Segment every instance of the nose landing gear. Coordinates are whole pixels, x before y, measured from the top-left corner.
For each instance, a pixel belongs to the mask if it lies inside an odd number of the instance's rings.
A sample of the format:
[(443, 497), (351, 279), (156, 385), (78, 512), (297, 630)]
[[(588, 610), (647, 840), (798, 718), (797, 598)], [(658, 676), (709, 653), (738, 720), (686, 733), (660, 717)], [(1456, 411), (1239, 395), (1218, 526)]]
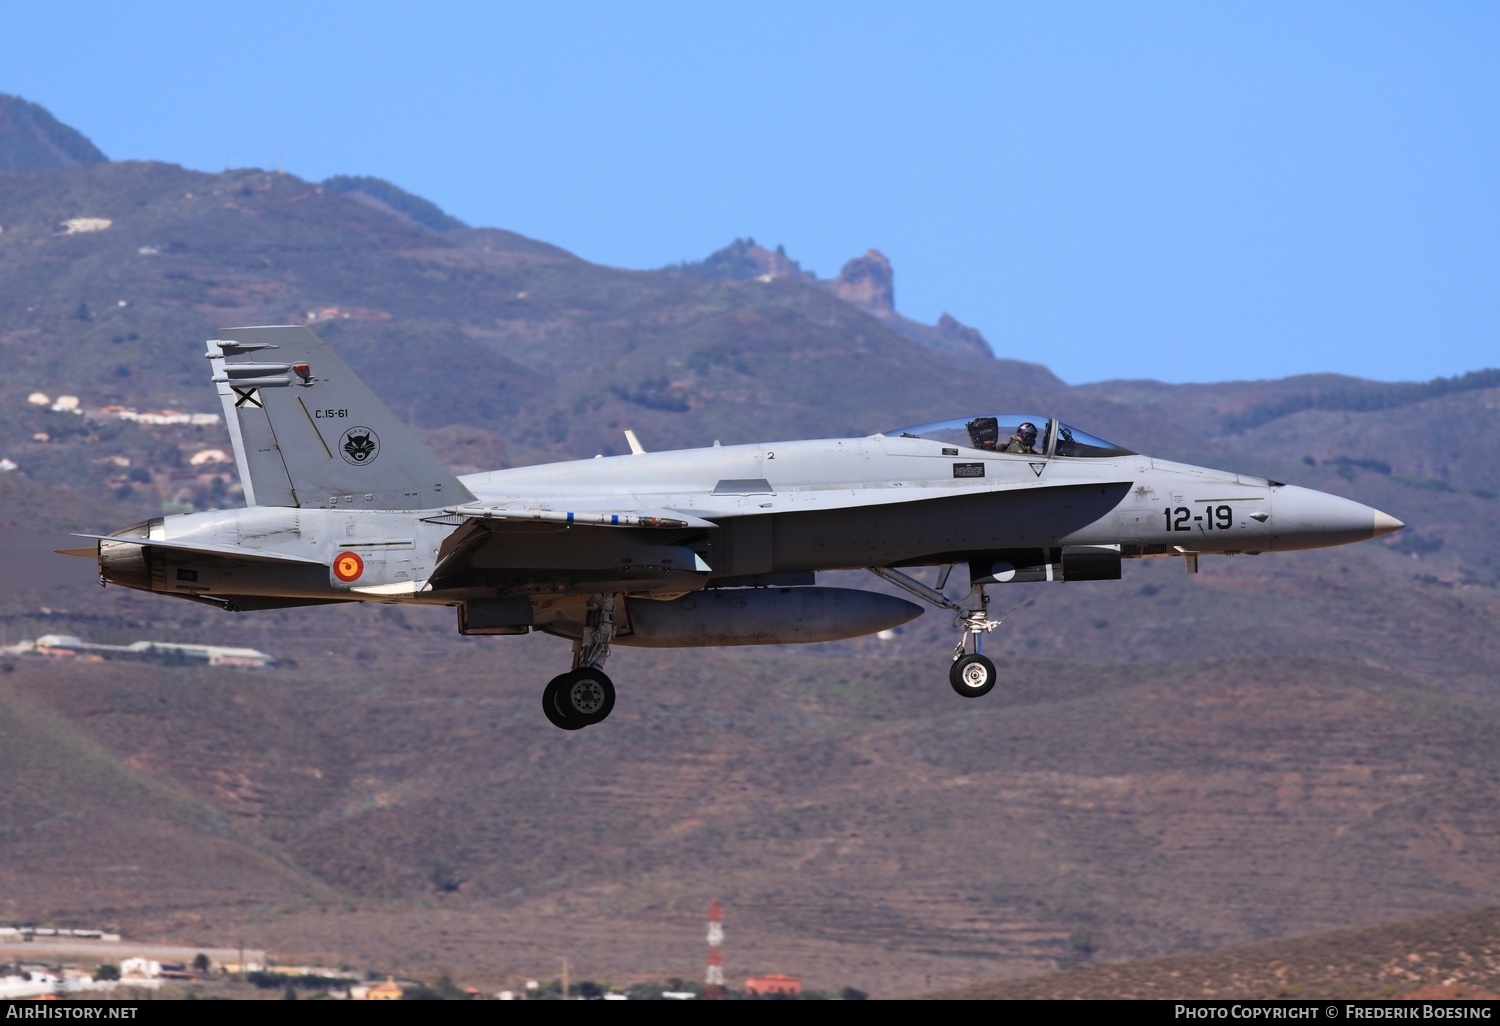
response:
[(544, 714), (553, 725), (565, 730), (576, 730), (601, 722), (608, 717), (615, 704), (615, 687), (602, 668), (610, 653), (610, 642), (614, 635), (613, 614), (616, 596), (600, 594), (589, 599), (583, 636), (574, 643), (574, 669), (552, 679), (544, 689), (542, 702)]
[[(955, 692), (965, 697), (974, 698), (988, 694), (996, 684), (997, 674), (995, 664), (980, 652), (982, 635), (998, 628), (1002, 621), (989, 619), (988, 610), (990, 599), (983, 585), (972, 585), (966, 606), (952, 604), (956, 611), (954, 626), (963, 632), (955, 648), (949, 674), (949, 681)], [(972, 640), (973, 652), (965, 653)]]
[[(990, 620), (988, 613), (990, 599), (983, 584), (973, 584), (964, 603), (951, 601), (940, 590), (931, 588), (892, 568), (870, 568), (871, 572), (937, 607), (955, 612), (954, 626), (963, 633), (955, 648), (949, 674), (950, 684), (955, 692), (965, 697), (976, 698), (988, 694), (997, 682), (997, 671), (994, 663), (980, 652), (982, 635), (991, 632), (1000, 626), (1004, 618)], [(946, 581), (951, 565), (943, 569), (938, 582), (940, 589)], [(1031, 602), (1032, 598), (1028, 597), (1007, 612), (1007, 616)], [(972, 643), (973, 652), (967, 651)]]

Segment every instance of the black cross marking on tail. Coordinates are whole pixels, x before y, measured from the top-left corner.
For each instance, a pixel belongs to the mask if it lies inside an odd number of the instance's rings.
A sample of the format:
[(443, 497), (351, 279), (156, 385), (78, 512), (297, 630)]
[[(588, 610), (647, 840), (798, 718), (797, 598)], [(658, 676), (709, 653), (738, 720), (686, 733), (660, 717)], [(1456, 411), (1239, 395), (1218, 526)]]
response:
[(238, 408), (247, 404), (257, 408), (263, 408), (263, 403), (259, 400), (257, 389), (253, 388), (241, 388), (232, 386), (232, 390), (237, 397), (234, 406)]

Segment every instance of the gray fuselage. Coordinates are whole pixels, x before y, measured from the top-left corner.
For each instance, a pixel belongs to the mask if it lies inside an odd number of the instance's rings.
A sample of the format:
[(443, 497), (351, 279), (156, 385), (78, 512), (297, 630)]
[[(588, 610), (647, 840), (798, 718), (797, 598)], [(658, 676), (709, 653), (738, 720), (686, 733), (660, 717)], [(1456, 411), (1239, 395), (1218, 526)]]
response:
[[(560, 513), (636, 509), (675, 511), (712, 524), (674, 529), (576, 527), (554, 522), (520, 525), (511, 543), (518, 561), (546, 570), (549, 549), (564, 546), (575, 563), (591, 535), (612, 554), (630, 535), (642, 540), (644, 553), (682, 545), (697, 550), (707, 568), (700, 585), (761, 575), (1008, 559), (1030, 552), (1046, 563), (1049, 551), (1078, 546), (1115, 547), (1124, 558), (1185, 553), (1250, 553), (1304, 549), (1364, 540), (1384, 532), (1379, 511), (1336, 496), (1257, 478), (1132, 455), (1089, 458), (958, 450), (929, 439), (877, 435), (864, 438), (815, 440), (636, 454), (494, 471), (460, 478), (480, 505), (502, 518), (537, 509)], [(261, 506), (169, 516), (128, 532), (197, 550), (154, 547), (153, 590), (178, 593), (451, 603), (490, 589), (435, 587), (432, 577), (444, 541), (456, 528), (443, 509), (416, 511)], [(356, 580), (341, 580), (334, 563), (345, 552), (357, 553), (363, 565)], [(680, 580), (660, 589), (645, 583), (640, 593), (684, 591)], [(202, 550), (223, 550), (225, 558), (204, 560)], [(255, 562), (256, 555), (297, 561)]]

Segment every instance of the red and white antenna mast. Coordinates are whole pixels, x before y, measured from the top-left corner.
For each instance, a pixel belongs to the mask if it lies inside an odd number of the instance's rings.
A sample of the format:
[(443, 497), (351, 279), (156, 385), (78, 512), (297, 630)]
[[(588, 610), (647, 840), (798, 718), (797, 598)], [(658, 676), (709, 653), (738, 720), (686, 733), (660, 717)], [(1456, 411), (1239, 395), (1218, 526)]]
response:
[(723, 962), (721, 946), (723, 941), (723, 910), (715, 898), (710, 904), (707, 936), (708, 944), (708, 960), (705, 977), (705, 1000), (722, 1000), (725, 992)]

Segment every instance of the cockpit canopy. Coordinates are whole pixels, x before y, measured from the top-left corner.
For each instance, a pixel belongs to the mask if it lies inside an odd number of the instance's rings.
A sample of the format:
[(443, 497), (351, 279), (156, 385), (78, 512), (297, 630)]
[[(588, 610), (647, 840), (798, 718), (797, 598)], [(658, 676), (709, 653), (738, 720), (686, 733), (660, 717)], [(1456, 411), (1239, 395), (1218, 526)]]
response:
[(979, 416), (919, 425), (883, 432), (888, 437), (920, 438), (982, 452), (1007, 452), (1033, 455), (1084, 458), (1101, 458), (1134, 455), (1132, 451), (1051, 418), (1016, 414), (987, 414)]

